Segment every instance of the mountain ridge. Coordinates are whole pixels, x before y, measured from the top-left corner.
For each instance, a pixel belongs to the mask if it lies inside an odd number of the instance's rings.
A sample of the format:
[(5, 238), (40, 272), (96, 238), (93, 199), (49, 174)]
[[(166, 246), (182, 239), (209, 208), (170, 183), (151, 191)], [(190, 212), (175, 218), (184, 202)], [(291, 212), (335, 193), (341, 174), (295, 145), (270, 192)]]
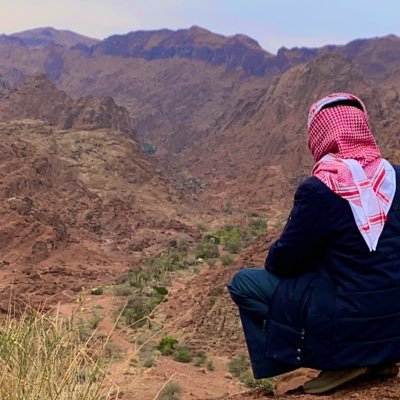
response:
[(69, 30), (56, 29), (52, 27), (39, 27), (11, 34), (10, 37), (18, 39), (25, 45), (30, 47), (41, 46), (46, 46), (52, 44), (58, 44), (67, 47), (72, 47), (80, 44), (86, 46), (95, 45), (100, 39), (91, 38)]

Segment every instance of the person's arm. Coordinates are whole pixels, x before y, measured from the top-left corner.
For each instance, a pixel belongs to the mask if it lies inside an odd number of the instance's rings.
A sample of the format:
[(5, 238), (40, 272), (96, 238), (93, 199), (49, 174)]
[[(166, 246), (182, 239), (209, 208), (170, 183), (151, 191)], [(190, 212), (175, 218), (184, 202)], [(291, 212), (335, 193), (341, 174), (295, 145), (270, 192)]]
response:
[(296, 275), (304, 271), (312, 269), (313, 263), (319, 254), (326, 239), (327, 226), (327, 221), (322, 220), (323, 208), (324, 210), (323, 198), (319, 194), (315, 192), (311, 183), (307, 181), (298, 188), (294, 198), (294, 205), (287, 223), (281, 236), (271, 247), (268, 255), (265, 261), (265, 268), (277, 275), (286, 276), (291, 276)]

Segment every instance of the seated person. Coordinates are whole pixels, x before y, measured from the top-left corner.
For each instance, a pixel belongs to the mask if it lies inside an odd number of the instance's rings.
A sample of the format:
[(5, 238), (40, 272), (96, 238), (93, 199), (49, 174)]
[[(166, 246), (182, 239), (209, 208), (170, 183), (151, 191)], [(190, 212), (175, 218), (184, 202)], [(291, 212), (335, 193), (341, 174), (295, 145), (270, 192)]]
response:
[(255, 378), (271, 377), (301, 367), (308, 367), (322, 370), (319, 377), (304, 384), (304, 391), (313, 394), (324, 393), (363, 375), (394, 376), (398, 371), (395, 362), (400, 361), (400, 192), (400, 168), (383, 159), (370, 130), (365, 107), (362, 101), (355, 96), (345, 93), (335, 93), (320, 100), (311, 107), (308, 120), (308, 143), (315, 160), (312, 176), (305, 180), (297, 189), (291, 214), (280, 238), (271, 246), (263, 269), (250, 268), (240, 270), (227, 288), (238, 307)]

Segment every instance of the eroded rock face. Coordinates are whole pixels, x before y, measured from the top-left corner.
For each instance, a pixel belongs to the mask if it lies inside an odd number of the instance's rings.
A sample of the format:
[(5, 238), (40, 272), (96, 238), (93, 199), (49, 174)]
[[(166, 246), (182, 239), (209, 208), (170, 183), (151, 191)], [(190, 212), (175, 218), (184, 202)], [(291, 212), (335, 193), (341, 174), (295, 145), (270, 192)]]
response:
[[(131, 264), (138, 265), (148, 256), (144, 253), (132, 254), (131, 249), (134, 243), (141, 243), (143, 249), (153, 248), (156, 253), (167, 246), (173, 237), (189, 240), (199, 234), (185, 222), (180, 213), (186, 214), (187, 200), (163, 176), (154, 172), (156, 168), (144, 156), (134, 141), (114, 130), (106, 129), (90, 131), (75, 130), (61, 130), (39, 121), (15, 121), (0, 124), (0, 310), (7, 309), (11, 290), (19, 301), (32, 304), (49, 296), (55, 301), (95, 282), (111, 282), (131, 268)], [(96, 99), (84, 103), (81, 107), (97, 107)], [(78, 123), (87, 124), (99, 123), (89, 119)]]
[(229, 37), (218, 35), (199, 27), (195, 26), (191, 28), (174, 31), (166, 29), (155, 31), (144, 31), (132, 32), (125, 35), (115, 35), (108, 38), (93, 47), (92, 52), (96, 54), (106, 54), (127, 57), (143, 58), (147, 60), (153, 60), (173, 58), (183, 58), (201, 61), (217, 65), (224, 65), (228, 71), (242, 68), (245, 76), (263, 76), (270, 68), (276, 66), (271, 61), (273, 55), (267, 52), (254, 40), (244, 35), (236, 35)]
[(87, 130), (93, 130), (103, 128), (107, 128), (126, 133), (130, 133), (130, 118), (126, 109), (115, 104), (114, 100), (111, 97), (97, 98), (93, 96), (86, 96), (75, 101), (72, 106), (65, 113), (63, 129), (77, 128)]
[(7, 96), (10, 92), (11, 90), (11, 86), (5, 79), (4, 80), (0, 74), (0, 99)]
[[(13, 91), (8, 90), (7, 95), (0, 99), (0, 120), (7, 121), (18, 119), (36, 119), (45, 121), (55, 126), (65, 129), (75, 129), (92, 130), (106, 128), (126, 133), (130, 133), (130, 118), (127, 110), (123, 107), (118, 106), (111, 97), (97, 98), (93, 96), (87, 96), (73, 101), (64, 91), (58, 90), (54, 84), (49, 81), (44, 74), (33, 76), (27, 79), (20, 87)], [(0, 80), (0, 91), (3, 86)]]

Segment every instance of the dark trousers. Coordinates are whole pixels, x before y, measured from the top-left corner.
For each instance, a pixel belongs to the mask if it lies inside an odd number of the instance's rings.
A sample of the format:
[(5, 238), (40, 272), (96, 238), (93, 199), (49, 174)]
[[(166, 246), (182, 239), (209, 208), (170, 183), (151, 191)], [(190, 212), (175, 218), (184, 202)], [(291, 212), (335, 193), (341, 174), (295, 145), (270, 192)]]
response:
[(254, 375), (256, 379), (278, 375), (293, 369), (293, 366), (289, 366), (265, 357), (265, 353), (268, 330), (268, 318), (269, 308), (274, 292), (280, 281), (278, 277), (262, 268), (249, 268), (240, 270), (234, 277), (228, 287), (231, 296), (234, 302), (238, 305), (240, 316), (247, 345)]

